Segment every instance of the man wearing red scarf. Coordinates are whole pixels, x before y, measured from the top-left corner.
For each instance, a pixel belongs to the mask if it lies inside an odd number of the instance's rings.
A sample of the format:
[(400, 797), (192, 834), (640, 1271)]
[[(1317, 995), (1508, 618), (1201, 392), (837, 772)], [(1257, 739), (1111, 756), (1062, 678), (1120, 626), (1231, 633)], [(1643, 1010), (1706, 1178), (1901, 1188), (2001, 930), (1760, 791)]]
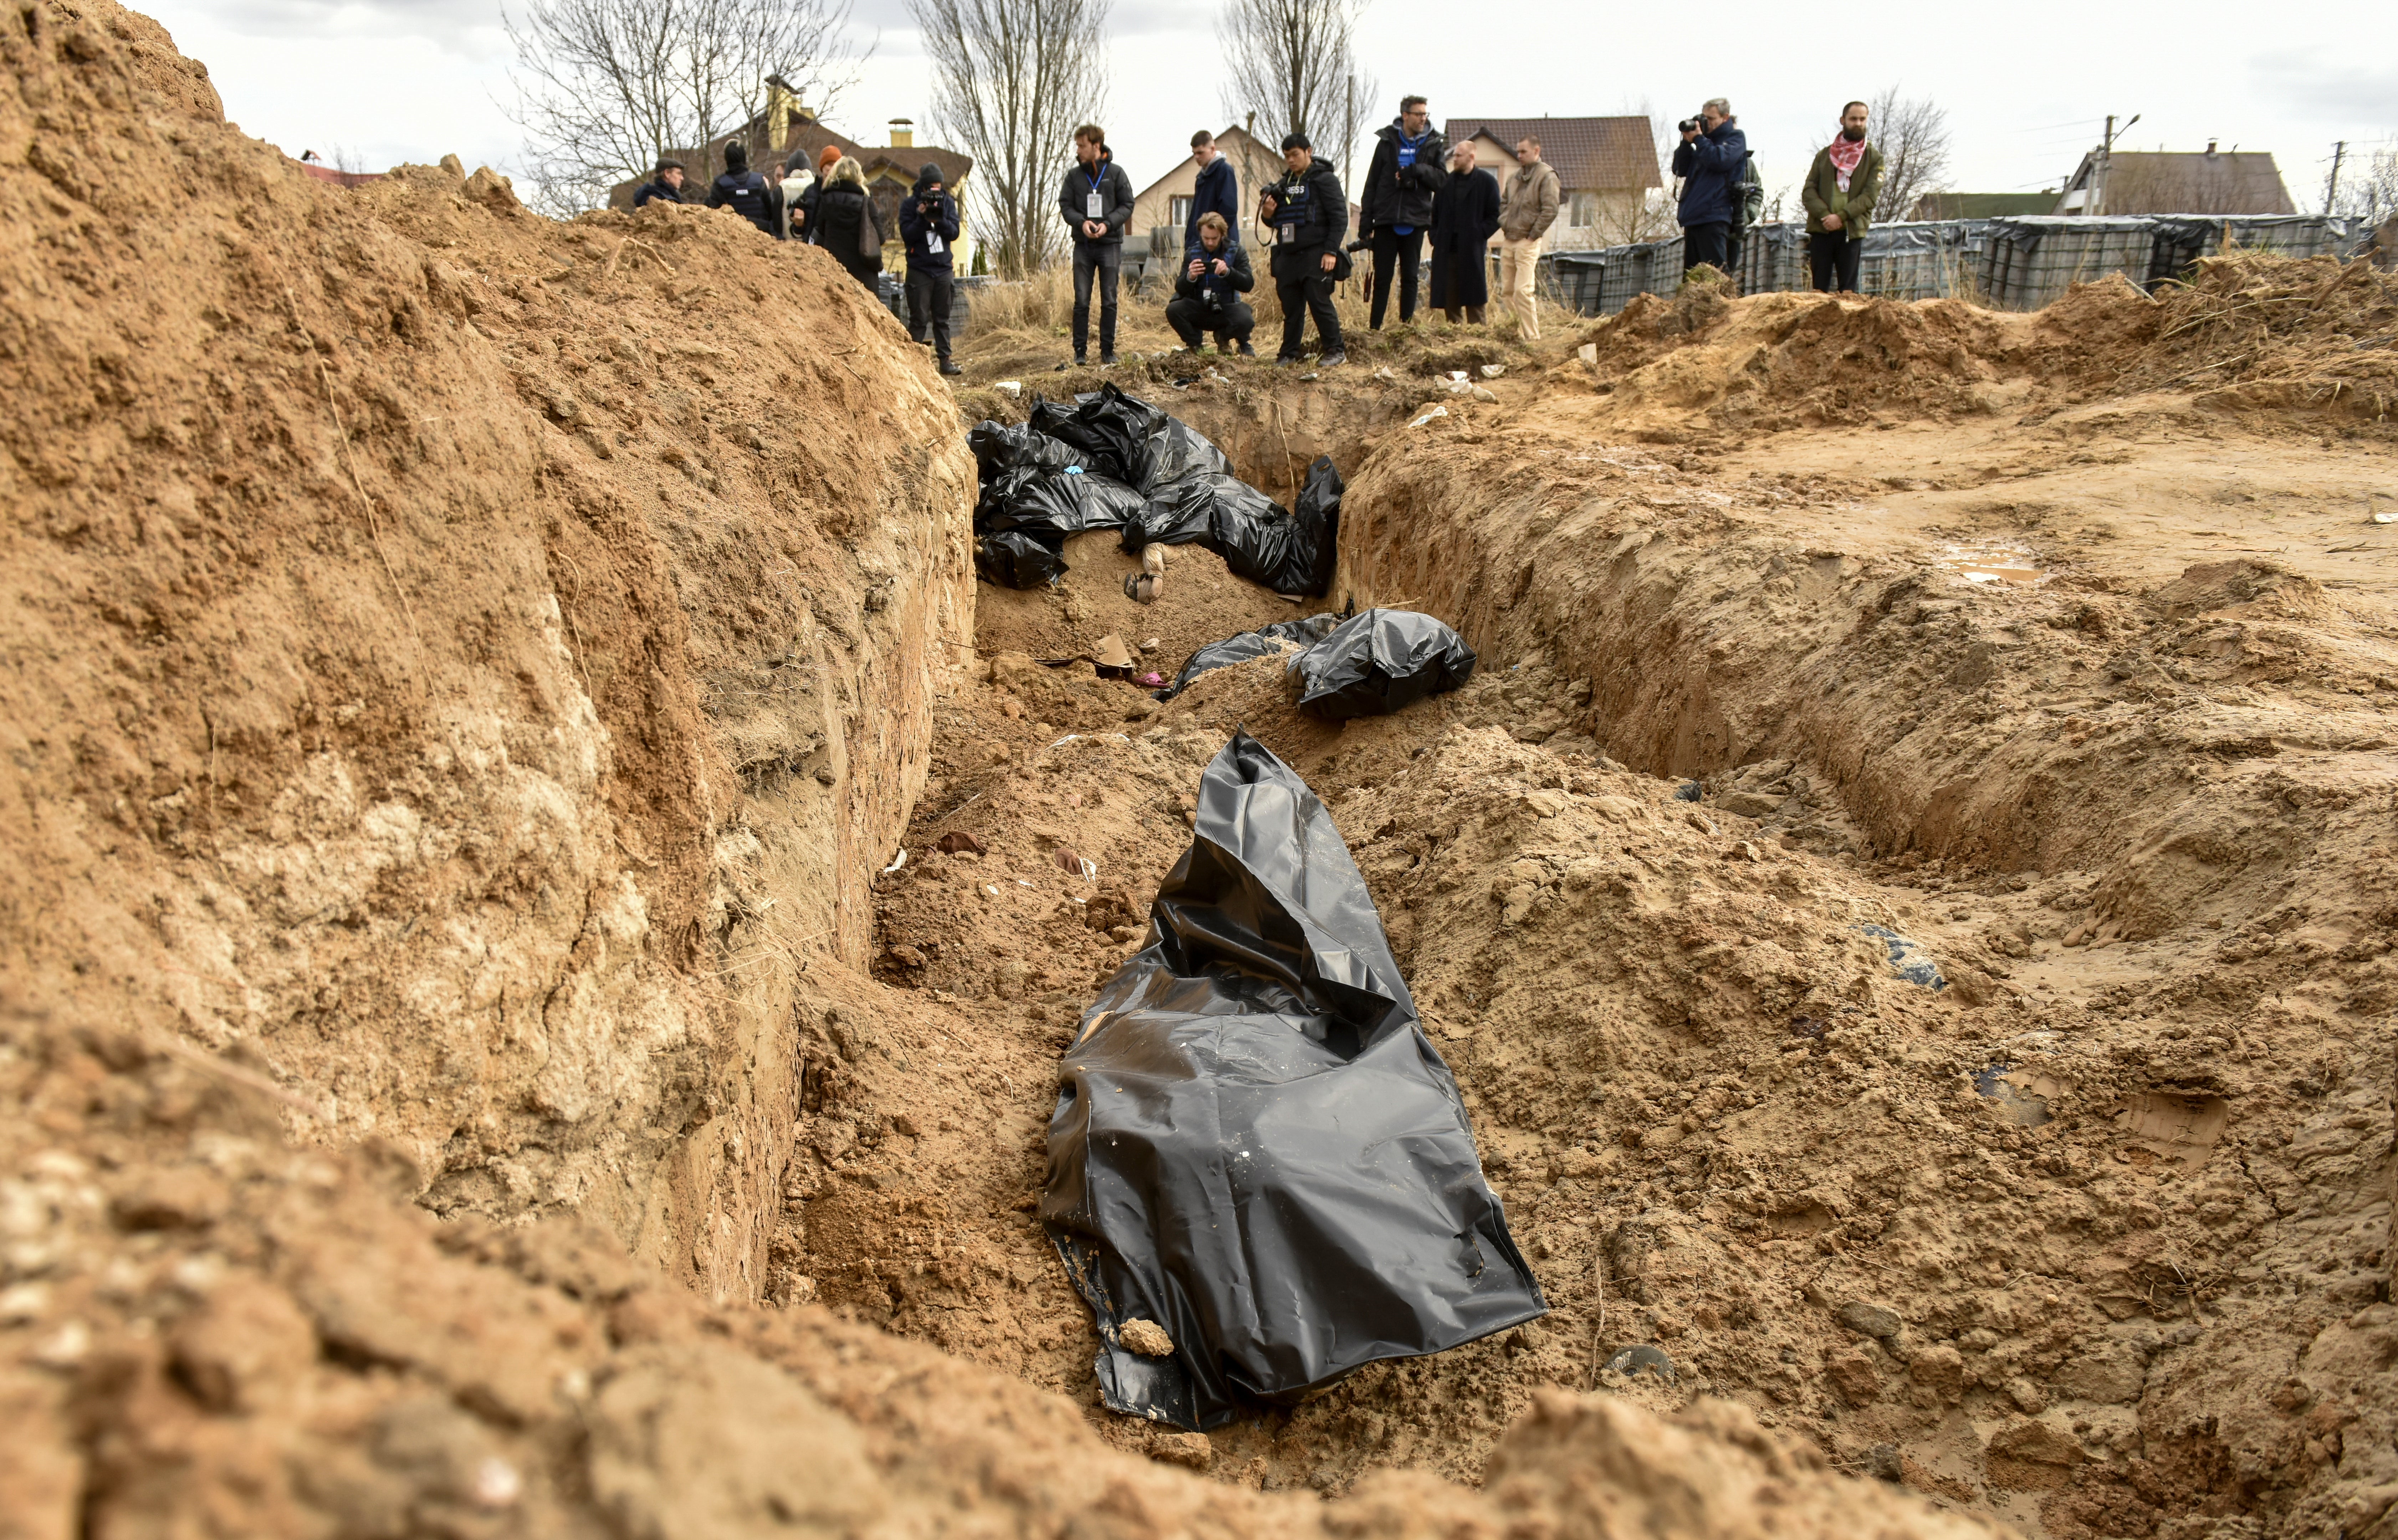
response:
[(1882, 182), (1883, 163), (1879, 150), (1866, 141), (1867, 105), (1852, 100), (1842, 109), (1840, 136), (1817, 154), (1803, 187), (1802, 199), (1808, 215), (1809, 252), (1813, 289), (1820, 291), (1856, 292), (1864, 240)]

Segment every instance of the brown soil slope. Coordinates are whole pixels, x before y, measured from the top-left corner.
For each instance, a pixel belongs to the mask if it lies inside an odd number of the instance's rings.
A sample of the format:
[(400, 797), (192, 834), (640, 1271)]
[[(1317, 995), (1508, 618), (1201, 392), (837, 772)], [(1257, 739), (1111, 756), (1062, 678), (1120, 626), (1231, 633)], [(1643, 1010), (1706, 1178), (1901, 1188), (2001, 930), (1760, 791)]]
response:
[[(505, 1215), (569, 1206), (707, 1289), (748, 1298), (760, 1288), (798, 1091), (790, 1000), (798, 944), (859, 956), (866, 892), (921, 777), (937, 638), (970, 626), (965, 519), (972, 478), (945, 399), (895, 327), (815, 253), (780, 250), (699, 211), (559, 226), (522, 212), (498, 179), (410, 168), (359, 198), (298, 176), (272, 150), (225, 130), (205, 81), (146, 20), (107, 7), (29, 9), (11, 24), (5, 229), (5, 704), (11, 790), (0, 817), (12, 869), (0, 968), (25, 1006), (201, 1043), (293, 1089), (292, 1130), (311, 1141), (386, 1141), (419, 1169), (429, 1203)], [(757, 324), (712, 321), (711, 306), (809, 317), (819, 337), (850, 337), (848, 356), (787, 360)]]

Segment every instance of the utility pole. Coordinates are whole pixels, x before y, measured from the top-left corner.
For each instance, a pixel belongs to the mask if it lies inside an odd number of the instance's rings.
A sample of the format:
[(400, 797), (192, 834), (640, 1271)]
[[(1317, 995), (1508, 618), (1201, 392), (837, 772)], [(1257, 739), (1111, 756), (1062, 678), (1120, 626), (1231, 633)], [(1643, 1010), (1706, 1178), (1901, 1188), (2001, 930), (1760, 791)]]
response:
[(2337, 183), (2345, 151), (2345, 141), (2336, 142), (2335, 152), (2328, 179), (2324, 212), (2326, 219), (2332, 215), (2336, 207)]
[[(2115, 115), (2108, 115), (2106, 119), (2104, 139), (2092, 179), (2092, 185), (2084, 203), (2083, 214), (2095, 218), (2105, 212), (2106, 188), (2111, 166), (2111, 149), (2114, 139), (2118, 136)], [(2122, 126), (2125, 132), (2139, 120), (2141, 115), (2135, 114)]]

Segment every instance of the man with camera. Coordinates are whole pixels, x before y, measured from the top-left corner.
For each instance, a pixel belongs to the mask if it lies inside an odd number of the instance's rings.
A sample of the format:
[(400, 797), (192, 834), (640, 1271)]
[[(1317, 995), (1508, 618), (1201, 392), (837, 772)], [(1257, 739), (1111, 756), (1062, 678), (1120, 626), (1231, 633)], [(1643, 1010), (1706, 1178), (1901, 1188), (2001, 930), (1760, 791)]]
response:
[(1704, 263), (1728, 272), (1731, 234), (1742, 218), (1743, 175), (1748, 154), (1744, 133), (1737, 127), (1725, 98), (1708, 100), (1696, 118), (1683, 120), (1677, 125), (1682, 140), (1672, 157), (1672, 172), (1684, 182), (1677, 217), (1685, 233), (1684, 272)]
[(1198, 246), (1177, 278), (1175, 297), (1165, 306), (1165, 320), (1188, 349), (1198, 351), (1203, 332), (1213, 332), (1219, 354), (1231, 351), (1236, 343), (1242, 357), (1255, 356), (1250, 338), (1255, 324), (1253, 310), (1238, 296), (1254, 289), (1254, 277), (1246, 252), (1231, 238), (1230, 223), (1212, 209), (1199, 216), (1197, 226)]
[(1321, 348), (1320, 365), (1328, 368), (1345, 363), (1339, 316), (1332, 301), (1333, 285), (1347, 275), (1348, 263), (1340, 246), (1348, 227), (1348, 203), (1330, 164), (1314, 161), (1310, 137), (1294, 130), (1282, 140), (1287, 173), (1264, 190), (1260, 202), (1260, 222), (1272, 231), (1271, 270), (1284, 315), (1284, 332), (1276, 367), (1298, 363), (1306, 319), (1314, 315)]
[(950, 318), (953, 301), (953, 244), (961, 230), (955, 200), (944, 190), (940, 166), (928, 162), (921, 167), (919, 178), (900, 209), (899, 223), (907, 255), (906, 290), (910, 334), (919, 344), (925, 343), (928, 331), (937, 357), (940, 374), (955, 376), (963, 371), (951, 361)]

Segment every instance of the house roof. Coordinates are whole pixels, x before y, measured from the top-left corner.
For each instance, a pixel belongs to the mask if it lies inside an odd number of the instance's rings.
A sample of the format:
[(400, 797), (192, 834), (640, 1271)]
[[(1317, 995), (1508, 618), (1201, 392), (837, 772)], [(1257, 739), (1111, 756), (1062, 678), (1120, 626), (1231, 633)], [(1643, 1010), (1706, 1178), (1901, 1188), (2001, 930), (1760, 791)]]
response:
[[(2113, 152), (2104, 192), (2105, 212), (2109, 215), (2187, 214), (2234, 215), (2243, 214), (2289, 215), (2297, 212), (2270, 152)], [(2068, 186), (2068, 192), (2088, 187), (2096, 152), (2086, 154)]]
[(974, 167), (973, 157), (945, 148), (924, 145), (868, 147), (824, 126), (818, 119), (795, 118), (779, 153), (787, 167), (797, 155), (803, 169), (813, 170), (814, 161), (827, 144), (838, 145), (844, 155), (856, 157), (869, 183), (882, 171), (912, 184), (923, 164), (935, 164), (941, 169), (945, 184), (953, 187), (964, 179)]
[(2058, 195), (2054, 189), (2035, 193), (1971, 194), (1951, 192), (1926, 193), (1919, 197), (1906, 217), (1915, 220), (1949, 220), (1999, 218), (2053, 213)]
[[(1229, 158), (1243, 160), (1260, 157), (1279, 167), (1282, 156), (1239, 125), (1232, 125), (1213, 136), (1219, 150)], [(1136, 198), (1145, 197), (1179, 173), (1189, 157), (1179, 159), (1161, 176), (1140, 190)]]
[(1663, 184), (1650, 123), (1645, 115), (1599, 117), (1479, 118), (1465, 116), (1448, 118), (1443, 125), (1444, 137), (1452, 144), (1483, 134), (1510, 148), (1528, 133), (1541, 140), (1543, 158), (1557, 173), (1561, 186), (1568, 191), (1614, 191), (1660, 188)]
[[(938, 146), (869, 147), (825, 127), (815, 118), (795, 115), (777, 157), (788, 168), (796, 155), (799, 169), (813, 173), (815, 159), (828, 143), (838, 146), (845, 155), (856, 157), (869, 187), (880, 179), (911, 185), (924, 163), (940, 167), (945, 185), (955, 189), (971, 170), (975, 161), (968, 155)], [(710, 179), (698, 169), (712, 163), (710, 155), (698, 149), (668, 151), (669, 157), (682, 160), (686, 167), (686, 189), (696, 187), (704, 193)], [(634, 194), (650, 178), (645, 174), (614, 185), (610, 194), (610, 207), (629, 208)], [(730, 138), (743, 138), (754, 143), (766, 132), (763, 114)], [(762, 169), (767, 156), (753, 157), (752, 168)]]

